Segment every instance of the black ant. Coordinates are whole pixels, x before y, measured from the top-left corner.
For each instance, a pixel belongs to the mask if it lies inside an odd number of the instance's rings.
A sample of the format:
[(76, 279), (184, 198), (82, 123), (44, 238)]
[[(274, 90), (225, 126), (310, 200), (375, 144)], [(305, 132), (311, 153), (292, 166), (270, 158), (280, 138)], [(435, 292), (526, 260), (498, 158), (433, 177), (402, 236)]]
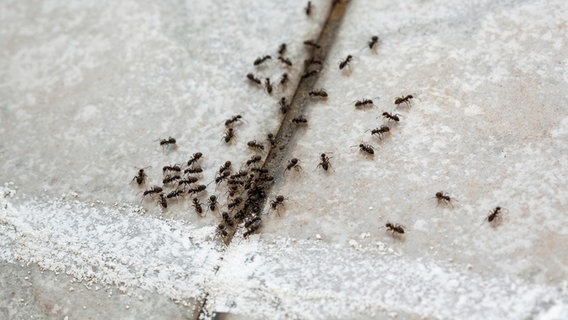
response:
[(157, 186), (153, 186), (152, 188), (144, 191), (143, 196), (144, 198), (147, 195), (155, 194), (158, 193), (160, 193), (164, 190), (161, 187)]
[(229, 210), (230, 210), (236, 207), (242, 203), (243, 199), (239, 197), (239, 198), (234, 199), (232, 202), (228, 203), (228, 205), (227, 206)]
[(234, 227), (234, 223), (232, 219), (228, 213), (227, 212), (223, 212), (222, 215), (224, 222), (231, 227)]
[(257, 140), (251, 140), (253, 141), (249, 141), (247, 144), (249, 148), (264, 150), (264, 146), (263, 144), (256, 141)]
[(401, 235), (405, 233), (404, 227), (402, 225), (398, 224), (393, 224), (389, 222), (387, 222), (385, 226), (388, 230), (388, 231), (392, 232), (393, 237), (396, 237), (397, 235)]
[(373, 104), (373, 101), (370, 99), (362, 99), (364, 100), (356, 101), (354, 105), (357, 108), (363, 108), (374, 105)]
[(257, 162), (261, 161), (262, 157), (257, 155), (258, 156), (254, 156), (249, 160), (247, 160), (246, 165), (249, 166), (252, 164), (259, 163)]
[(168, 205), (167, 202), (167, 200), (163, 193), (160, 193), (159, 195), (160, 197), (159, 202), (162, 207), (162, 208), (166, 209)]
[(317, 49), (320, 49), (321, 47), (320, 45), (316, 43), (311, 40), (307, 40), (303, 42), (305, 45), (310, 46)]
[(252, 234), (260, 228), (261, 224), (261, 219), (256, 219), (249, 225), (248, 229), (243, 235), (244, 238), (246, 238)]
[(313, 76), (320, 72), (317, 70), (313, 70), (308, 72), (307, 72), (302, 75), (302, 79), (305, 79), (312, 76)]
[(249, 169), (253, 172), (257, 172), (260, 175), (267, 174), (268, 172), (268, 170), (263, 168), (253, 168)]
[(164, 174), (169, 171), (179, 172), (181, 171), (181, 167), (180, 169), (179, 165), (175, 165), (173, 166), (164, 166), (163, 169), (163, 174)]
[(258, 216), (256, 216), (251, 219), (245, 222), (244, 227), (248, 229), (250, 226), (256, 223), (261, 221), (261, 218)]
[(257, 58), (254, 62), (254, 65), (257, 66), (261, 64), (267, 60), (271, 59), (273, 58), (269, 55), (265, 55), (267, 56)]
[(309, 16), (311, 15), (312, 7), (311, 1), (308, 1), (307, 6), (305, 9), (306, 16), (310, 17)]
[(230, 171), (224, 171), (215, 178), (215, 182), (216, 184), (220, 184), (223, 181), (229, 177), (230, 173)]
[(298, 171), (302, 169), (299, 163), (300, 160), (296, 158), (292, 158), (287, 165), (286, 170), (288, 171), (294, 168)]
[(236, 122), (240, 121), (242, 119), (242, 115), (235, 115), (225, 121), (225, 126), (228, 127), (232, 125)]
[(176, 144), (176, 139), (175, 139), (170, 136), (168, 139), (163, 139), (160, 141), (160, 145), (163, 147), (169, 146), (172, 145), (172, 146)]
[(244, 182), (240, 180), (233, 179), (229, 179), (227, 182), (228, 185), (244, 185)]
[(207, 205), (211, 211), (215, 211), (217, 207), (218, 203), (217, 200), (217, 196), (215, 195), (211, 195), (208, 200)]
[(137, 184), (140, 185), (144, 184), (147, 176), (143, 169), (139, 169), (138, 172), (138, 174), (130, 181), (135, 180), (136, 180)]
[(196, 212), (200, 214), (200, 216), (203, 212), (202, 204), (200, 203), (199, 199), (195, 198), (192, 199), (192, 200), (194, 208), (195, 208)]
[[(230, 176), (231, 179), (239, 179), (245, 177), (248, 173), (246, 170), (242, 170), (238, 172), (237, 173)], [(260, 161), (261, 157), (262, 156), (253, 156), (250, 161), (255, 161), (250, 163), (252, 163)], [(247, 164), (248, 165), (249, 165), (248, 161)]]
[(388, 119), (388, 121), (394, 120), (392, 121), (399, 122), (400, 120), (399, 115), (397, 114), (392, 114), (387, 112), (383, 112), (382, 115), (383, 117)]
[(180, 180), (181, 178), (181, 176), (179, 175), (175, 175), (171, 176), (166, 176), (163, 180), (163, 184), (169, 184), (177, 180)]
[(172, 191), (165, 196), (169, 199), (178, 197), (182, 195), (183, 194), (183, 190), (176, 190)]
[(278, 57), (279, 61), (280, 61), (290, 67), (293, 66), (292, 62), (288, 59), (281, 56)]
[(226, 226), (223, 224), (219, 224), (216, 230), (217, 234), (221, 235), (222, 237), (226, 237), (228, 236), (228, 232), (226, 230)]
[(285, 85), (288, 83), (289, 79), (288, 74), (286, 73), (284, 73), (281, 78), (280, 83), (280, 85), (284, 86)]
[(383, 136), (385, 134), (389, 132), (390, 132), (390, 128), (388, 126), (382, 125), (378, 128), (372, 129), (371, 131), (371, 135), (377, 135), (377, 136), (380, 140)]
[(255, 77), (252, 73), (248, 73), (247, 76), (248, 79), (252, 82), (256, 83), (258, 85), (262, 85), (262, 84), (261, 80)]
[(203, 191), (206, 190), (207, 185), (199, 185), (195, 188), (191, 189), (188, 190), (188, 193), (193, 193), (195, 194)]
[(374, 147), (368, 144), (364, 144), (362, 143), (358, 145), (358, 146), (361, 152), (364, 152), (370, 155), (374, 155)]
[(268, 133), (267, 135), (267, 139), (272, 147), (274, 147), (276, 145), (276, 141), (273, 134), (272, 133)]
[(307, 124), (308, 120), (302, 116), (298, 116), (300, 117), (293, 118), (292, 121), (293, 123), (300, 124)]
[(279, 56), (283, 56), (285, 53), (287, 49), (287, 45), (284, 43), (282, 43), (279, 48), (278, 52)]
[(286, 101), (286, 98), (284, 97), (283, 96), (280, 100), (279, 105), (280, 103), (280, 110), (282, 114), (286, 114), (288, 110), (289, 106)]
[(203, 169), (198, 167), (199, 168), (188, 168), (184, 170), (184, 174), (198, 174), (203, 172)]
[(328, 169), (332, 167), (330, 161), (330, 157), (329, 157), (324, 153), (323, 152), (320, 156), (321, 161), (318, 165), (317, 167), (320, 167), (326, 171), (328, 171)]
[(265, 84), (268, 94), (272, 94), (273, 88), (272, 86), (269, 78), (266, 78), (265, 80)]
[(192, 164), (197, 163), (198, 160), (202, 157), (202, 153), (200, 152), (196, 152), (198, 153), (194, 153), (191, 159), (187, 162), (187, 166), (191, 166)]
[(225, 143), (229, 143), (231, 141), (234, 136), (234, 129), (229, 127), (223, 136), (223, 140), (224, 138)]
[(377, 43), (379, 39), (378, 36), (372, 36), (371, 39), (372, 40), (368, 42), (368, 45), (371, 50), (373, 50), (374, 47)]
[(310, 97), (314, 97), (327, 98), (328, 96), (327, 92), (323, 89), (318, 89), (320, 90), (310, 91), (309, 94)]
[(273, 210), (276, 210), (279, 206), (283, 205), (285, 198), (284, 196), (280, 195), (278, 195), (274, 200), (270, 202), (270, 205)]
[(348, 55), (345, 60), (340, 63), (339, 65), (339, 69), (341, 70), (345, 68), (351, 61), (353, 57), (351, 56), (353, 55)]
[(503, 209), (499, 206), (498, 206), (494, 208), (496, 209), (491, 210), (485, 220), (486, 220), (494, 226), (498, 224), (502, 219), (502, 211)]
[(184, 185), (188, 185), (196, 182), (200, 179), (197, 177), (186, 177), (188, 178), (179, 181), (178, 183), (178, 187)]
[(404, 97), (398, 97), (394, 102), (397, 106), (403, 103), (410, 105), (410, 99), (414, 98), (413, 97), (412, 95), (408, 95)]
[(232, 165), (231, 161), (226, 161), (219, 169), (219, 174), (221, 174), (226, 171), (230, 171), (231, 165)]
[(452, 198), (447, 194), (441, 191), (440, 191), (435, 194), (435, 198), (437, 199), (437, 204), (439, 205), (443, 205), (451, 207), (453, 207), (452, 200)]

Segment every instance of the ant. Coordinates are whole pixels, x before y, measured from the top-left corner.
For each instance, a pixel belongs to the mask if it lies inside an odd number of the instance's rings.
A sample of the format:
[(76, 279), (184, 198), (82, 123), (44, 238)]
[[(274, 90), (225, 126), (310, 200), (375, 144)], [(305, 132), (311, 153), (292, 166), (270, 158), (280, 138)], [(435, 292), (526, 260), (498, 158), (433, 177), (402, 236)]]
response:
[(229, 127), (223, 136), (223, 138), (226, 144), (230, 143), (230, 142), (234, 136), (234, 129)]
[(172, 146), (176, 144), (176, 139), (175, 139), (170, 136), (168, 139), (163, 139), (160, 141), (160, 145), (163, 147), (165, 147), (171, 145), (173, 145)]
[(356, 101), (354, 105), (357, 108), (363, 108), (374, 105), (373, 104), (373, 101), (370, 99), (362, 99), (364, 100)]
[(320, 89), (316, 91), (310, 91), (309, 94), (310, 97), (317, 97), (324, 98), (324, 99), (328, 97), (328, 96), (327, 92), (323, 89)]
[(284, 86), (285, 85), (288, 83), (289, 79), (288, 74), (286, 73), (284, 73), (281, 78), (280, 83), (280, 85)]
[(235, 123), (236, 122), (241, 121), (242, 117), (240, 114), (238, 115), (233, 116), (225, 121), (225, 126), (228, 127)]
[(303, 117), (304, 116), (298, 116), (300, 117), (293, 118), (292, 121), (293, 123), (300, 124), (307, 124), (308, 120)]
[(303, 42), (304, 44), (305, 45), (310, 46), (317, 49), (320, 49), (321, 47), (320, 45), (311, 40), (307, 40)]
[(312, 10), (312, 6), (311, 1), (308, 1), (307, 6), (305, 9), (306, 16), (310, 17)]
[(167, 194), (166, 198), (171, 199), (171, 198), (175, 198), (181, 196), (183, 192), (183, 190), (175, 190)]
[(207, 186), (205, 185), (198, 185), (197, 187), (193, 189), (189, 189), (188, 192), (188, 193), (192, 194), (190, 193), (196, 193), (194, 194), (201, 192), (205, 190)]
[(358, 145), (358, 146), (361, 152), (364, 152), (370, 155), (374, 155), (374, 147), (368, 144), (364, 144), (362, 143)]
[(393, 237), (399, 236), (405, 233), (404, 226), (403, 226), (399, 224), (393, 224), (389, 222), (387, 222), (385, 226), (388, 230), (388, 231), (392, 232)]
[(292, 62), (288, 59), (281, 56), (278, 57), (279, 61), (280, 61), (290, 67), (293, 66)]
[(413, 99), (413, 97), (412, 95), (408, 95), (404, 97), (398, 97), (394, 102), (397, 106), (403, 103), (404, 103), (409, 106), (410, 106), (410, 99)]
[[(230, 176), (231, 179), (238, 179), (242, 178), (248, 174), (249, 173), (245, 170), (242, 170), (237, 173)], [(253, 160), (256, 162), (260, 161), (261, 157), (259, 156), (255, 156), (250, 159)], [(247, 164), (248, 166), (248, 161)]]
[(253, 141), (249, 141), (247, 144), (249, 148), (264, 150), (264, 146), (263, 144), (256, 141), (257, 140), (251, 140)]
[(221, 182), (229, 177), (230, 173), (230, 171), (225, 171), (223, 172), (215, 178), (215, 182), (216, 184), (220, 184)]
[(266, 91), (267, 89), (268, 94), (272, 94), (273, 88), (272, 86), (269, 78), (266, 78), (265, 81)]
[(227, 227), (223, 224), (219, 224), (216, 230), (217, 234), (221, 235), (222, 237), (226, 237), (228, 236), (228, 232), (224, 229)]
[(288, 171), (294, 168), (298, 171), (302, 169), (300, 165), (298, 164), (300, 160), (296, 158), (292, 158), (287, 165), (286, 170)]
[(388, 126), (382, 125), (380, 126), (382, 127), (376, 128), (371, 130), (371, 135), (377, 135), (377, 136), (380, 140), (383, 136), (385, 134), (389, 132), (390, 132), (390, 128)]
[(188, 168), (184, 170), (184, 174), (195, 174), (202, 173), (203, 171), (203, 169), (201, 168)]
[(257, 83), (255, 84), (260, 85), (262, 84), (261, 80), (255, 77), (252, 73), (248, 73), (247, 76), (248, 79), (252, 82)]
[(202, 153), (200, 152), (196, 152), (198, 153), (194, 153), (191, 159), (187, 162), (187, 166), (191, 166), (192, 164), (197, 163), (198, 160), (202, 157)]
[(244, 228), (248, 228), (252, 225), (262, 220), (261, 219), (259, 216), (256, 216), (254, 217), (246, 222), (245, 222), (244, 226), (246, 227)]
[(277, 210), (278, 207), (283, 205), (284, 203), (285, 197), (281, 195), (278, 195), (274, 200), (270, 202), (270, 205), (273, 210)]
[(168, 205), (167, 204), (167, 200), (163, 193), (160, 193), (159, 195), (160, 197), (159, 202), (162, 207), (162, 208), (166, 209)]
[(260, 173), (258, 174), (260, 175), (266, 174), (268, 173), (268, 169), (258, 168), (251, 168), (251, 171), (254, 172)]
[(164, 174), (168, 171), (180, 172), (181, 171), (181, 167), (180, 169), (179, 165), (175, 165), (173, 166), (164, 166), (163, 169), (163, 174)]
[(323, 152), (320, 156), (321, 161), (318, 165), (317, 167), (320, 167), (326, 171), (328, 171), (329, 168), (332, 167), (330, 161), (329, 163), (330, 158), (324, 153)]
[(439, 205), (443, 205), (451, 207), (453, 207), (452, 200), (452, 198), (447, 194), (441, 191), (440, 191), (435, 194), (435, 198), (437, 199), (437, 204)]
[(174, 175), (172, 176), (166, 176), (163, 180), (163, 184), (169, 184), (177, 180), (181, 179), (181, 176), (179, 175)]
[(392, 120), (399, 123), (400, 119), (398, 114), (392, 114), (387, 112), (383, 112), (382, 115), (383, 117), (388, 119), (389, 123)]
[(311, 58), (304, 61), (306, 67), (312, 64), (317, 64), (321, 66), (322, 65), (322, 61), (314, 58), (315, 57), (311, 57)]
[(287, 45), (284, 43), (282, 43), (279, 48), (278, 52), (279, 56), (283, 56), (285, 53), (287, 49)]
[(188, 177), (188, 178), (181, 180), (178, 183), (178, 187), (182, 186), (183, 185), (188, 185), (196, 182), (200, 179), (197, 177)]
[(195, 208), (196, 212), (200, 214), (200, 216), (203, 212), (202, 204), (200, 203), (199, 199), (195, 198), (192, 199), (192, 200), (194, 208)]
[(341, 70), (345, 68), (347, 66), (348, 66), (352, 59), (353, 58), (352, 55), (348, 55), (344, 61), (342, 61), (339, 65), (339, 69)]
[(371, 50), (373, 50), (374, 47), (377, 43), (379, 39), (378, 36), (372, 36), (371, 39), (372, 40), (368, 42), (368, 45)]
[(226, 171), (230, 171), (231, 165), (232, 165), (231, 161), (226, 161), (219, 169), (219, 174), (221, 174)]
[(242, 203), (243, 199), (239, 197), (239, 198), (234, 199), (232, 202), (228, 203), (228, 205), (227, 206), (229, 210), (230, 210), (236, 207)]
[(257, 162), (261, 161), (262, 157), (257, 155), (258, 156), (254, 156), (249, 160), (247, 160), (246, 165), (249, 166), (252, 164), (259, 163)]
[(234, 223), (232, 219), (228, 213), (227, 212), (223, 212), (222, 215), (224, 222), (231, 227), (234, 227)]
[(144, 198), (146, 195), (160, 193), (164, 190), (161, 187), (157, 186), (153, 186), (151, 189), (144, 191), (143, 196)]
[(207, 205), (211, 211), (215, 211), (217, 207), (218, 203), (217, 200), (217, 196), (215, 195), (211, 195), (208, 200)]
[(248, 230), (243, 234), (243, 237), (246, 238), (259, 229), (261, 225), (261, 220), (260, 218), (258, 219), (253, 219), (253, 220), (249, 226)]
[(273, 134), (272, 133), (268, 133), (267, 135), (267, 139), (272, 147), (274, 147), (276, 145), (276, 141)]
[(257, 58), (254, 62), (254, 65), (257, 66), (272, 58), (270, 55), (265, 55), (267, 56)]
[(502, 210), (504, 209), (499, 206), (496, 207), (488, 213), (491, 213), (483, 220), (486, 220), (494, 226), (496, 226), (502, 219)]
[(280, 103), (280, 110), (282, 114), (286, 114), (288, 110), (289, 106), (286, 101), (286, 98), (284, 97), (283, 96), (280, 100), (279, 105)]
[(308, 72), (307, 72), (302, 75), (302, 79), (305, 79), (312, 76), (313, 76), (320, 72), (317, 70), (313, 70)]
[(130, 181), (135, 180), (136, 180), (137, 184), (140, 185), (144, 184), (147, 176), (144, 171), (144, 169), (139, 169), (138, 172), (138, 174)]

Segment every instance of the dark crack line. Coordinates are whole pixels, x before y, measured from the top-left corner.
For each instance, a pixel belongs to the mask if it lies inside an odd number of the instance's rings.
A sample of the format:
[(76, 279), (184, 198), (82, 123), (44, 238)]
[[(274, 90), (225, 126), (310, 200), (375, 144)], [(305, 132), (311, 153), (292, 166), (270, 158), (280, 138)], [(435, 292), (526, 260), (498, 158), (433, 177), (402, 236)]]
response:
[[(275, 177), (279, 177), (283, 174), (286, 164), (287, 156), (292, 147), (291, 144), (298, 132), (306, 129), (299, 125), (293, 123), (292, 119), (302, 116), (311, 102), (309, 96), (309, 92), (313, 90), (318, 80), (323, 67), (316, 69), (306, 65), (302, 74), (314, 70), (319, 70), (315, 75), (308, 77), (302, 77), (297, 86), (289, 105), (288, 111), (284, 116), (275, 137), (276, 145), (270, 148), (269, 152), (263, 164), (262, 168), (268, 170), (269, 175)], [(347, 8), (350, 0), (338, 1), (334, 0), (323, 28), (316, 42), (321, 48), (311, 48), (308, 59), (312, 58), (325, 62), (328, 54), (334, 44)], [(264, 207), (268, 198), (264, 197), (255, 200), (247, 209), (246, 216), (255, 216), (260, 214), (260, 208)], [(209, 311), (205, 309), (210, 292), (206, 292), (201, 304), (199, 305), (197, 319), (202, 319), (213, 315)], [(274, 183), (263, 183), (257, 186), (262, 188), (268, 196)], [(225, 240), (226, 247), (229, 246), (236, 232), (232, 232)], [(220, 266), (215, 269), (214, 277), (218, 273)]]

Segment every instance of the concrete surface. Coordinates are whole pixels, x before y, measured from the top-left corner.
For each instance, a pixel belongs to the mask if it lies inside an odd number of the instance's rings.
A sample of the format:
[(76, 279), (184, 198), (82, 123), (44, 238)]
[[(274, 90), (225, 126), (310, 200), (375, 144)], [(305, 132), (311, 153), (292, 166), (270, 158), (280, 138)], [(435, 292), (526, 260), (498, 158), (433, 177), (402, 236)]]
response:
[[(566, 25), (568, 6), (561, 1), (403, 1), (354, 1), (349, 4), (340, 32), (315, 88), (325, 88), (330, 98), (305, 106), (309, 125), (295, 136), (288, 156), (300, 158), (303, 170), (278, 176), (269, 196), (285, 195), (285, 207), (276, 214), (266, 206), (261, 232), (243, 240), (241, 230), (227, 248), (214, 236), (218, 215), (196, 216), (188, 203), (179, 202), (162, 211), (154, 201), (140, 201), (142, 189), (130, 182), (138, 168), (148, 166), (149, 186), (159, 181), (162, 165), (186, 162), (193, 152), (203, 152), (203, 181), (208, 184), (223, 161), (230, 160), (238, 167), (252, 156), (245, 143), (276, 131), (279, 125), (278, 98), (292, 96), (308, 53), (300, 42), (318, 37), (330, 5), (314, 0), (314, 17), (304, 16), (305, 1), (279, 3), (253, 2), (84, 2), (66, 5), (55, 1), (36, 4), (8, 1), (1, 4), (0, 63), (0, 182), (5, 183), (0, 196), (1, 295), (0, 312), (6, 318), (210, 318), (284, 318), (306, 319), (351, 318), (456, 319), (506, 318), (563, 319), (568, 317), (568, 222), (568, 113), (564, 104), (568, 90)], [(286, 71), (292, 79), (286, 88), (276, 87), (272, 96), (246, 81), (248, 71), (276, 81)], [(257, 57), (275, 53), (283, 41), (295, 66), (289, 69), (274, 61), (258, 69), (251, 64)], [(221, 140), (224, 120), (235, 114), (244, 115), (234, 144), (227, 146)], [(381, 112), (400, 113), (401, 119), (381, 141), (364, 131), (386, 124)], [(496, 205), (505, 208), (503, 223), (494, 227), (483, 220)], [(395, 239), (383, 228), (386, 222), (405, 225), (405, 236)], [(434, 194), (439, 191), (447, 192), (455, 199), (453, 207), (438, 206)], [(327, 173), (316, 167), (322, 151), (331, 156), (333, 170)], [(178, 148), (164, 151), (156, 140), (172, 136), (178, 140)], [(394, 107), (394, 98), (411, 93), (415, 97), (410, 106)], [(375, 157), (365, 157), (355, 146), (363, 142), (375, 146)], [(355, 111), (353, 101), (373, 98), (375, 107)], [(381, 37), (375, 52), (365, 47), (372, 34)], [(349, 54), (355, 56), (345, 72), (336, 65)], [(207, 194), (223, 194), (211, 184)]]

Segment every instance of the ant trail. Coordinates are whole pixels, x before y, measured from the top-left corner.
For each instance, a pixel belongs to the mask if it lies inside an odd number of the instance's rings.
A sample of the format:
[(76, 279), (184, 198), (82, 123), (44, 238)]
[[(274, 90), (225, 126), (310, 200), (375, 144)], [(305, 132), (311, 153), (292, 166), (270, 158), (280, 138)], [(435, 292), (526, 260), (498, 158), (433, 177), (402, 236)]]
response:
[[(277, 176), (278, 173), (283, 173), (288, 159), (288, 152), (291, 147), (290, 145), (299, 130), (302, 131), (302, 126), (298, 126), (291, 120), (299, 117), (304, 113), (306, 106), (309, 102), (309, 92), (314, 90), (314, 86), (319, 77), (319, 73), (309, 77), (304, 77), (298, 81), (292, 97), (288, 102), (286, 112), (283, 116), (279, 128), (273, 136), (276, 147), (272, 147), (272, 144), (267, 147), (268, 153), (261, 168), (268, 171), (271, 176)], [(315, 42), (321, 47), (317, 49), (313, 48), (307, 48), (310, 53), (309, 58), (317, 59), (321, 61), (325, 61), (330, 50), (336, 39), (340, 29), (349, 1), (336, 1), (331, 6), (324, 25), (318, 38)], [(247, 208), (247, 216), (254, 216), (258, 212), (251, 212), (257, 208), (261, 208), (265, 206), (268, 197), (255, 197), (252, 200), (249, 195), (243, 202), (253, 201)], [(208, 304), (209, 293), (206, 293), (196, 311), (198, 318), (206, 317), (210, 311), (207, 310)], [(268, 195), (273, 184), (269, 182), (260, 182), (255, 188)], [(226, 132), (223, 138), (227, 144), (233, 139), (233, 132)], [(236, 232), (231, 232), (225, 239), (226, 248), (231, 242)], [(253, 76), (248, 79), (255, 83), (256, 78)], [(215, 273), (218, 274), (219, 268), (216, 268)], [(261, 225), (255, 225), (256, 228)]]

